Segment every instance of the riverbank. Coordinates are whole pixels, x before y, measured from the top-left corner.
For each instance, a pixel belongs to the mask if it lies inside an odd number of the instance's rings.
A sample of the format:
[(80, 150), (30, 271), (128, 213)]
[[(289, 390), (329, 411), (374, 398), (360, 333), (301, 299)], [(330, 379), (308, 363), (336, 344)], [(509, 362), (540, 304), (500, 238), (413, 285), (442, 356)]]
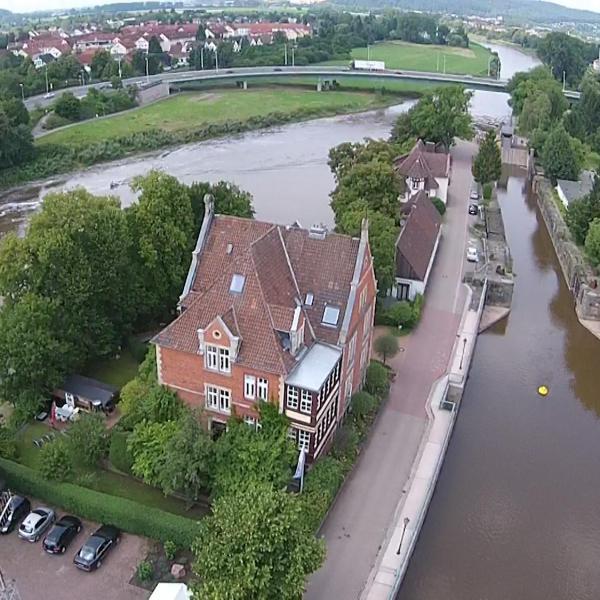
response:
[[(119, 115), (100, 122), (86, 123), (50, 134), (39, 141), (37, 158), (17, 168), (4, 169), (0, 182), (0, 189), (6, 189), (23, 184), (42, 180), (94, 165), (169, 147), (218, 138), (290, 123), (343, 114), (361, 113), (370, 109), (384, 108), (399, 102), (402, 96), (393, 94), (375, 94), (362, 92), (309, 92), (305, 90), (260, 90), (252, 92), (239, 90), (226, 93), (228, 98), (235, 98), (235, 102), (228, 103), (227, 111), (221, 111), (220, 106), (226, 106), (215, 102), (196, 108), (196, 114), (206, 119), (210, 114), (213, 119), (194, 126), (185, 110), (169, 111), (171, 99), (151, 105), (135, 114)], [(83, 128), (88, 128), (88, 141), (82, 143), (77, 141)], [(251, 108), (241, 109), (249, 97), (254, 101)], [(160, 127), (162, 118), (168, 121), (168, 129)], [(71, 143), (50, 143), (54, 140), (69, 140)], [(173, 99), (184, 98), (190, 103), (191, 97), (180, 96)]]

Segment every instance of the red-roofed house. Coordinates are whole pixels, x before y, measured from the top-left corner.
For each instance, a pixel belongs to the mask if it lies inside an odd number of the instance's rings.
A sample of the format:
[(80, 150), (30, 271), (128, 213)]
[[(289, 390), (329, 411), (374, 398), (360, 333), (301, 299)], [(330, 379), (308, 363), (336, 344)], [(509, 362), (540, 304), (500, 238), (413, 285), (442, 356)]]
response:
[(406, 185), (405, 201), (421, 190), (425, 191), (430, 198), (438, 197), (446, 204), (451, 171), (451, 157), (449, 153), (437, 151), (435, 144), (423, 141), (419, 139), (409, 154), (398, 157), (394, 161), (396, 172), (404, 178)]
[(365, 221), (360, 239), (326, 232), (322, 227), (306, 230), (247, 219), (213, 214), (213, 201), (209, 196), (205, 202), (205, 216), (180, 302), (181, 315), (155, 337), (159, 381), (175, 391), (189, 405), (203, 408), (211, 431), (217, 433), (225, 428), (228, 418), (235, 413), (254, 426), (258, 417), (257, 401), (274, 402), (291, 420), (291, 434), (300, 447), (307, 450), (309, 459), (316, 457), (330, 444), (337, 424), (348, 408), (351, 395), (361, 388), (370, 354), (376, 291), (376, 284)]
[(423, 295), (428, 281), (438, 248), (441, 232), (441, 218), (440, 214), (431, 201), (425, 190), (420, 190), (417, 194), (413, 195), (407, 203), (402, 206), (402, 228), (396, 242), (395, 249), (395, 282), (389, 294), (398, 300), (414, 300), (417, 294)]

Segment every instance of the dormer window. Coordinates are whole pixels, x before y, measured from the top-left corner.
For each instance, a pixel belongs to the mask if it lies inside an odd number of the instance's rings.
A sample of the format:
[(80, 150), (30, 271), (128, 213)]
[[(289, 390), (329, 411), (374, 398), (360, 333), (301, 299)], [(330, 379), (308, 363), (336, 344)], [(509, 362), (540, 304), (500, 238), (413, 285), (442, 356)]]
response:
[(205, 365), (207, 369), (224, 373), (231, 373), (231, 357), (229, 348), (211, 345), (207, 344), (205, 350)]
[(312, 306), (314, 301), (314, 297), (313, 293), (309, 292), (306, 294), (305, 301), (305, 305), (308, 306)]
[(324, 311), (322, 320), (322, 324), (330, 326), (336, 327), (339, 319), (340, 310), (338, 307), (330, 305), (326, 305)]

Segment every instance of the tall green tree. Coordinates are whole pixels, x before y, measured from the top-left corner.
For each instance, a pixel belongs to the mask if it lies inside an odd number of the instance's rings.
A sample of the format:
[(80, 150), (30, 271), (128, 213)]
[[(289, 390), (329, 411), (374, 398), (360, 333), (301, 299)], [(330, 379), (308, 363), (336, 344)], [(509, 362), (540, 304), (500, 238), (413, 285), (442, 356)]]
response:
[(4, 168), (18, 165), (23, 163), (32, 158), (34, 154), (33, 139), (29, 127), (24, 124), (15, 124), (1, 106), (0, 108), (0, 168)]
[(293, 465), (297, 457), (297, 451), (288, 436), (289, 420), (279, 412), (275, 405), (263, 401), (260, 406), (260, 428), (256, 430), (237, 418), (229, 418), (228, 431), (220, 437), (215, 444), (214, 484), (213, 493), (217, 497), (229, 494), (242, 487), (252, 480), (267, 483), (278, 489), (283, 489), (291, 478)]
[(600, 218), (600, 179), (596, 178), (591, 193), (583, 198), (569, 204), (565, 219), (568, 227), (576, 242), (581, 245), (585, 243), (591, 222)]
[(175, 178), (162, 172), (152, 171), (146, 176), (137, 178), (131, 188), (139, 194), (139, 201), (127, 210), (130, 236), (133, 242), (133, 263), (135, 270), (135, 297), (139, 312), (138, 321), (155, 321), (167, 317), (174, 309), (183, 286), (191, 258), (195, 229), (189, 189)]
[(496, 181), (500, 178), (502, 169), (502, 162), (500, 149), (496, 137), (496, 132), (493, 130), (489, 130), (486, 135), (480, 146), (478, 153), (473, 162), (472, 171), (475, 180), (482, 185)]
[(301, 505), (297, 498), (266, 483), (250, 480), (245, 482), (230, 494), (219, 498), (213, 503), (213, 514), (200, 522), (200, 534), (193, 548), (196, 558), (194, 569), (198, 576), (198, 583), (194, 585), (194, 595), (205, 600), (298, 600), (303, 594), (306, 577), (320, 566), (325, 554), (323, 542), (316, 539), (313, 532), (308, 529)]
[(423, 96), (411, 111), (412, 127), (416, 135), (423, 140), (442, 144), (448, 149), (455, 144), (455, 138), (469, 139), (473, 137), (472, 119), (469, 110), (469, 104), (473, 94), (458, 86), (448, 86), (439, 88)]
[(596, 266), (600, 265), (600, 218), (596, 218), (589, 223), (589, 228), (585, 240), (585, 250), (590, 259), (593, 263)]
[(575, 146), (575, 140), (566, 131), (563, 125), (561, 124), (554, 128), (547, 137), (542, 149), (541, 157), (545, 172), (548, 177), (555, 182), (558, 179), (577, 180), (582, 167), (582, 158)]
[(543, 62), (550, 67), (554, 78), (562, 82), (564, 77), (569, 85), (577, 85), (592, 59), (597, 57), (597, 46), (587, 44), (580, 39), (562, 32), (551, 32), (540, 40), (537, 49), (538, 55)]

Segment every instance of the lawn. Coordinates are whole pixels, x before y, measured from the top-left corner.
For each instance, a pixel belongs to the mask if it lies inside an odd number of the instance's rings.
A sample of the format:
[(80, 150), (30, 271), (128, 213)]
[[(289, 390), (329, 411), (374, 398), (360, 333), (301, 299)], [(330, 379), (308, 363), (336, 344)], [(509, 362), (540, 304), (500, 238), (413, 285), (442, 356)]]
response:
[[(73, 482), (111, 495), (130, 499), (150, 507), (158, 508), (172, 513), (190, 517), (200, 517), (208, 510), (203, 507), (195, 507), (189, 511), (185, 501), (172, 497), (167, 497), (158, 489), (147, 485), (133, 478), (100, 468), (97, 468), (90, 472), (80, 471), (78, 480), (77, 475)], [(18, 462), (33, 469), (37, 469), (39, 458), (39, 449), (33, 445), (33, 440), (50, 433), (51, 429), (46, 423), (32, 422), (25, 427), (17, 437)]]
[[(444, 72), (444, 56), (445, 58), (445, 71), (450, 74), (479, 75), (487, 75), (488, 69), (488, 62), (491, 55), (490, 51), (478, 44), (471, 43), (469, 48), (461, 48), (435, 45), (417, 44), (398, 41), (389, 41), (372, 45), (369, 50), (365, 47), (352, 49), (352, 58), (366, 60), (369, 56), (371, 60), (385, 61), (386, 69), (402, 69), (415, 71), (436, 72)], [(331, 61), (323, 64), (346, 64), (348, 61)]]
[(128, 349), (124, 349), (118, 358), (100, 360), (93, 363), (85, 370), (84, 375), (114, 386), (120, 389), (127, 383), (136, 376), (139, 363)]
[(182, 94), (122, 115), (87, 122), (45, 135), (37, 141), (41, 144), (55, 143), (72, 144), (99, 141), (156, 128), (172, 131), (182, 130), (210, 123), (220, 123), (233, 120), (243, 120), (256, 116), (263, 116), (273, 112), (291, 113), (300, 109), (329, 109), (339, 113), (366, 110), (383, 104), (381, 98), (366, 92), (345, 92), (341, 91), (322, 93), (315, 91), (290, 88), (285, 90), (268, 88), (252, 90), (216, 90), (211, 92)]

